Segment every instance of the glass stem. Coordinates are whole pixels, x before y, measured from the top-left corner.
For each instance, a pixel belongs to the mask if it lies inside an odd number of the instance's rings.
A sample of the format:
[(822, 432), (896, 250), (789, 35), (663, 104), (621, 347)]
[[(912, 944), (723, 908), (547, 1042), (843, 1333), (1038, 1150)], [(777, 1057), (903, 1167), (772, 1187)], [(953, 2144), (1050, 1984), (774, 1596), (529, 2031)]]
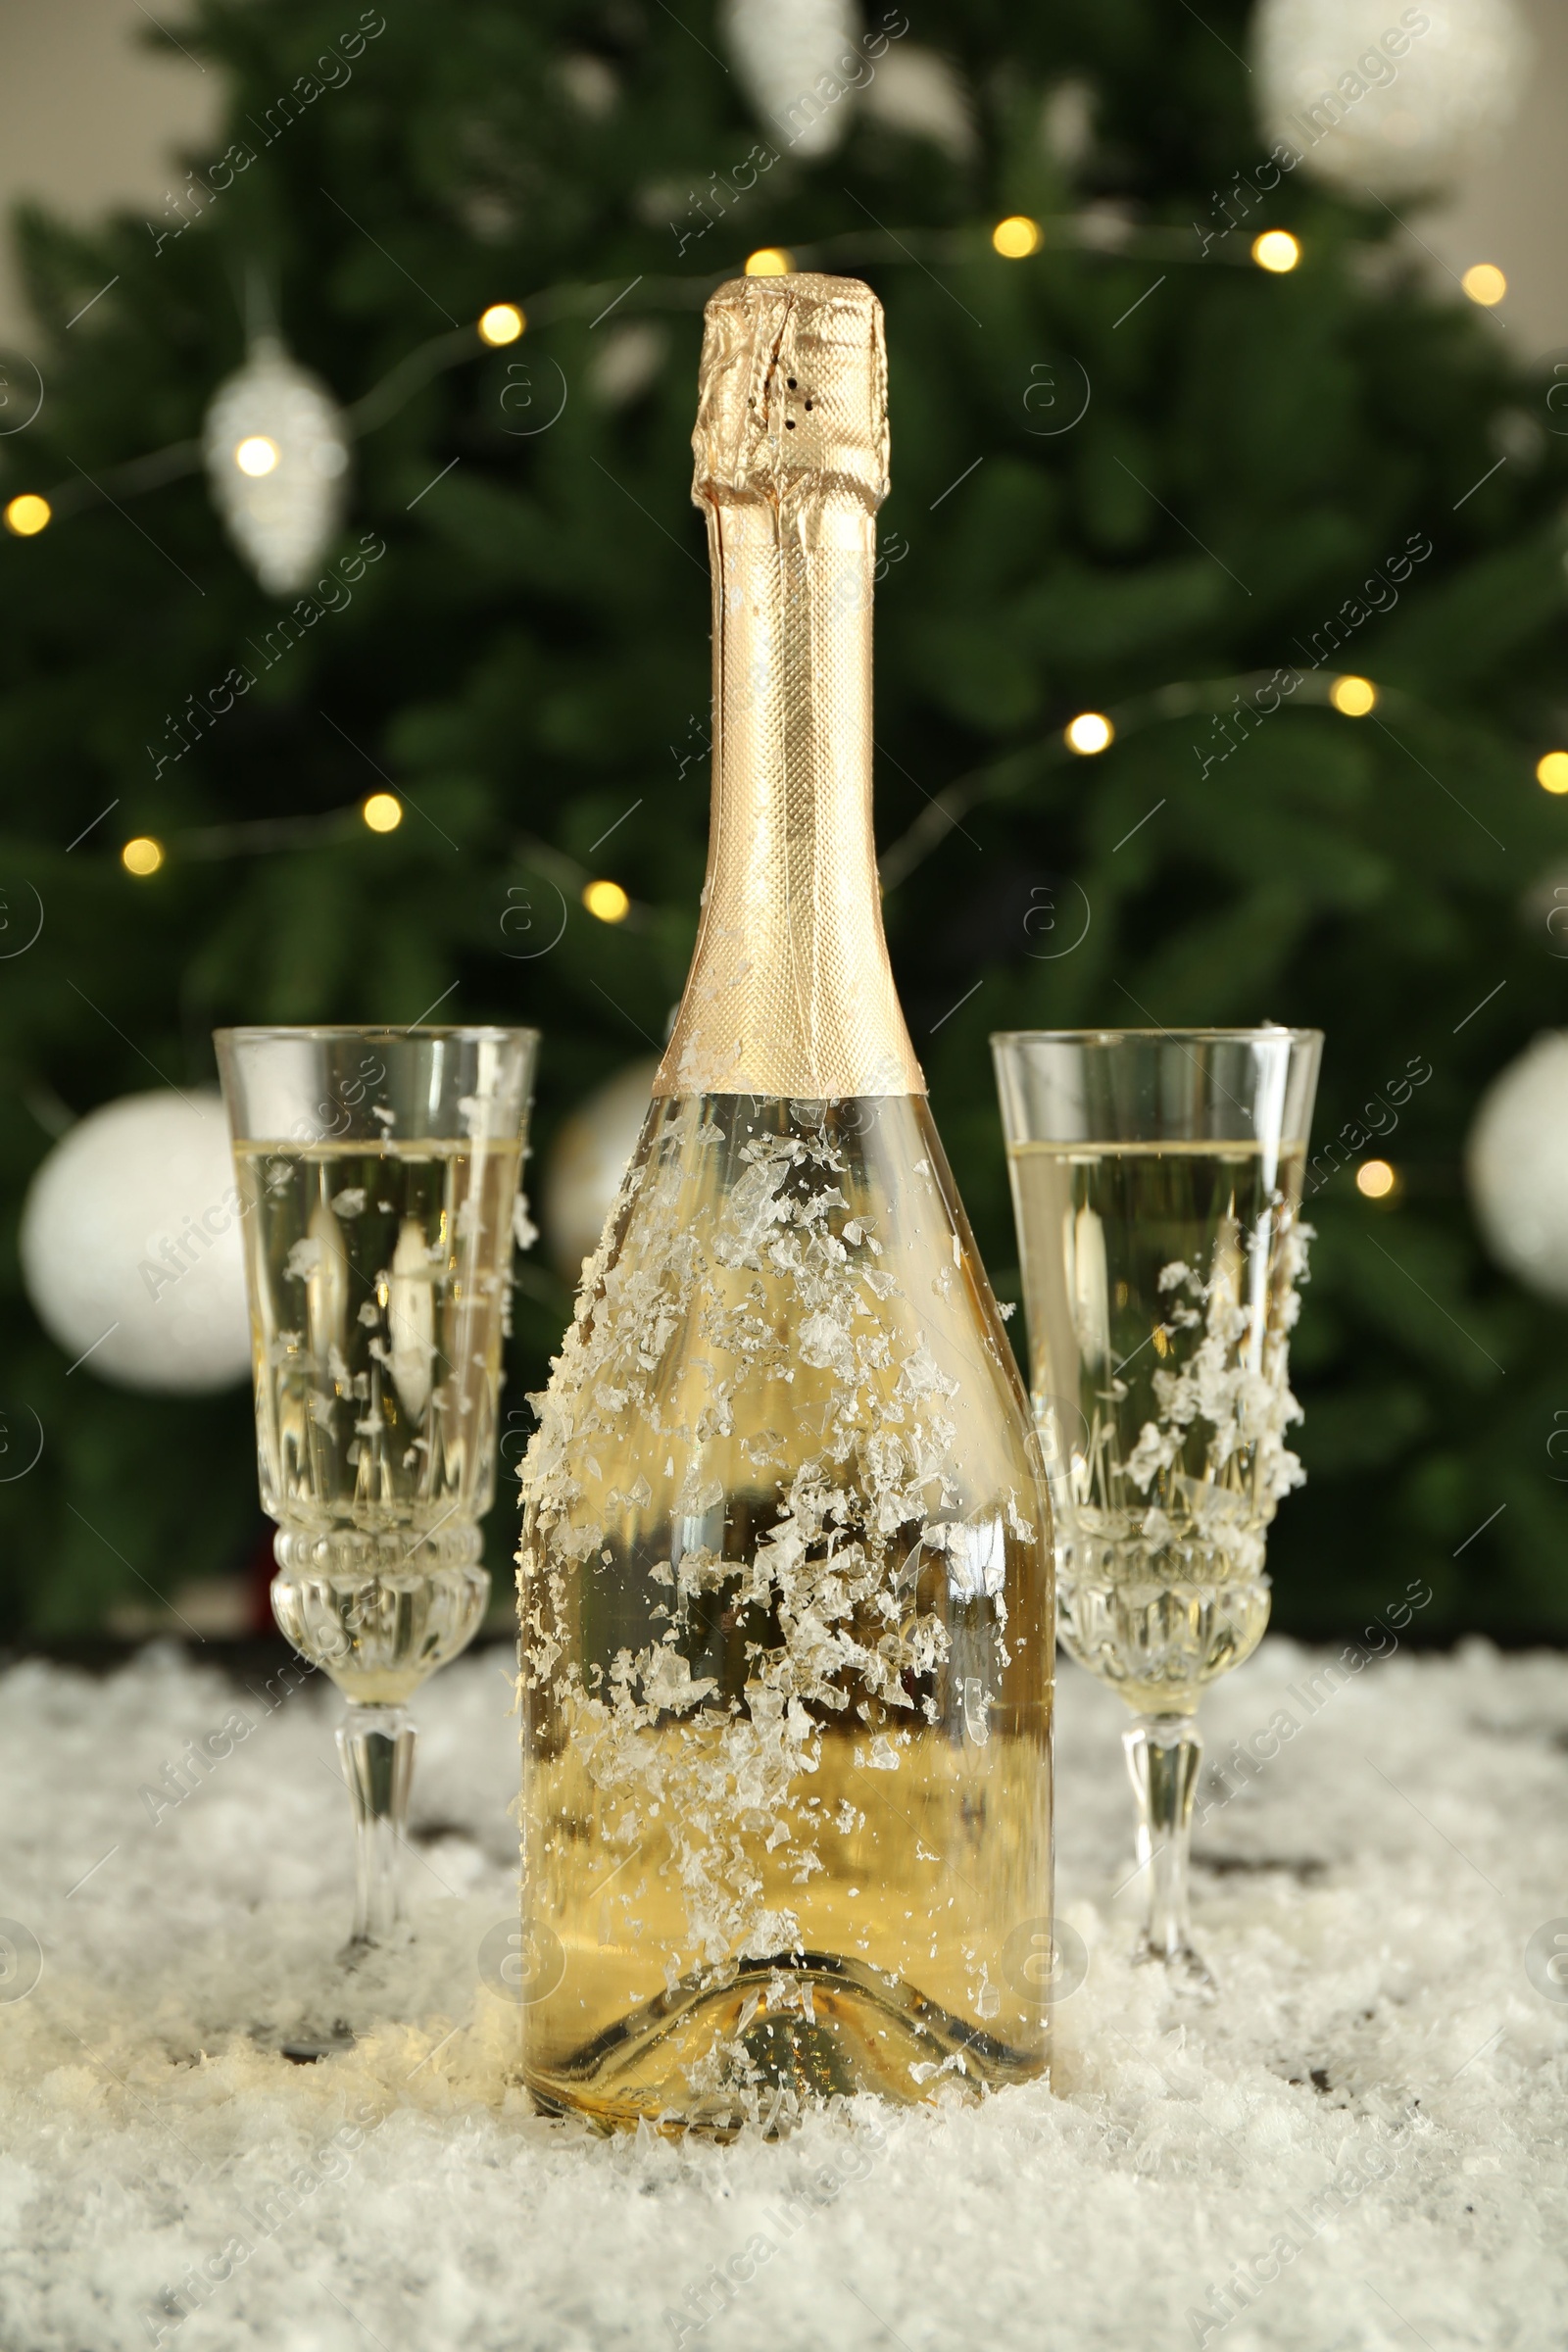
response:
[(1148, 1918), (1134, 1954), (1137, 1961), (1160, 1961), (1174, 1974), (1202, 1988), (1212, 1989), (1212, 1978), (1191, 1943), (1189, 1920), (1189, 1862), (1193, 1807), (1202, 1751), (1201, 1738), (1193, 1717), (1167, 1714), (1142, 1716), (1122, 1740), (1139, 1810), (1138, 1854), (1148, 1874)]
[(406, 1831), (416, 1733), (402, 1706), (349, 1702), (336, 1737), (354, 1810), (356, 1848), (356, 1907), (350, 1952), (385, 1941), (399, 1919), (398, 1849)]

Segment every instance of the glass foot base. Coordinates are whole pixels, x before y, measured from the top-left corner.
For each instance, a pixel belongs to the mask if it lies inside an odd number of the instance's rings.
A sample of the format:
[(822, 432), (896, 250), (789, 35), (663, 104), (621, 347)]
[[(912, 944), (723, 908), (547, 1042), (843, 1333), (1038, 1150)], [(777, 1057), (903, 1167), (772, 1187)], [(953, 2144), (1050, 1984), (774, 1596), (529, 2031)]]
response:
[(374, 1933), (351, 1935), (335, 1954), (335, 1965), (347, 1975), (359, 1974), (372, 1987), (396, 1968), (399, 1958), (415, 1951), (418, 1941), (417, 1935), (409, 1923), (400, 1918)]
[(335, 2018), (330, 2024), (323, 2025), (314, 2021), (301, 2022), (287, 2028), (271, 2027), (254, 2029), (251, 2038), (258, 2046), (296, 2064), (309, 2064), (348, 2051), (356, 2045), (357, 2036), (347, 2021)]
[(1129, 1956), (1135, 1966), (1153, 1964), (1161, 1965), (1173, 1989), (1188, 1996), (1208, 2000), (1217, 1997), (1218, 1984), (1206, 1962), (1191, 1944), (1184, 1941), (1169, 1949), (1155, 1942), (1147, 1929), (1140, 1932)]
[[(418, 1969), (424, 1946), (411, 1926), (398, 1925), (376, 1939), (352, 1937), (329, 1958), (322, 1952), (294, 1974), (292, 1996), (279, 2003), (281, 2013), (266, 2024), (251, 2025), (249, 2037), (256, 2046), (302, 2065), (342, 2053), (393, 2022), (422, 2018), (432, 2005), (432, 1986)], [(440, 1954), (431, 1955), (439, 1971)]]

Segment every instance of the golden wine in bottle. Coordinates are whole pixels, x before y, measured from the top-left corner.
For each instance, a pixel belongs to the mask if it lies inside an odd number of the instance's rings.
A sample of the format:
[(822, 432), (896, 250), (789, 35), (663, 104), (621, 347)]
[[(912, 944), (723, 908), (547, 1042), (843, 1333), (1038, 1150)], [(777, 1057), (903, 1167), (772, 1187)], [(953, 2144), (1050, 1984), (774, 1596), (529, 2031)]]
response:
[(693, 497), (707, 514), (713, 587), (713, 805), (704, 913), (693, 965), (641, 1140), (582, 1287), (526, 1462), (519, 1574), (523, 1728), (523, 2068), (536, 2099), (609, 2124), (780, 2129), (817, 2097), (869, 2090), (903, 2101), (1004, 2085), (1043, 2072), (1051, 1971), (1052, 1544), (1043, 1468), (1014, 1362), (932, 1122), (886, 956), (871, 829), (871, 602), (876, 510), (887, 489), (886, 373), (879, 304), (859, 282), (807, 274), (731, 282), (708, 304)]

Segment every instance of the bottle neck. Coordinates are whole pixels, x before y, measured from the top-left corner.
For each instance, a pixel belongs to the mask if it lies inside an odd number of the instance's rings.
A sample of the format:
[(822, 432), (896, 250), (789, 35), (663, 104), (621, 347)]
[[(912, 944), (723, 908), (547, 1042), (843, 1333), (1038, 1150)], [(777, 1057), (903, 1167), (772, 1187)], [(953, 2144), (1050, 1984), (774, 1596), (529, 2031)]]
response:
[(875, 520), (861, 500), (827, 494), (785, 520), (768, 498), (707, 502), (713, 593), (713, 719), (710, 839), (700, 932), (677, 1022), (654, 1090), (657, 1095), (738, 1094), (816, 1100), (925, 1093), (895, 990), (883, 933), (872, 823), (872, 593)]

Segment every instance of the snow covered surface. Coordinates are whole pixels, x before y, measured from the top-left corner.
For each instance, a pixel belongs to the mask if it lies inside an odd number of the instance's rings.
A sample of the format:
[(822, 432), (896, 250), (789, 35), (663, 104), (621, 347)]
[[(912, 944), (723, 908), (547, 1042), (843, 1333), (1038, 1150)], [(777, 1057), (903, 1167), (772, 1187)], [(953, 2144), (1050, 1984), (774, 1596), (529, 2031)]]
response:
[[(786, 2144), (609, 2141), (534, 2117), (506, 2075), (517, 2011), (480, 1980), (512, 1924), (515, 1735), (504, 1655), (465, 1658), (420, 1695), (410, 1946), (345, 1994), (329, 1968), (349, 1912), (348, 1810), (330, 1739), (338, 1702), (318, 1682), (244, 1689), (161, 1647), (105, 1681), (31, 1661), (0, 1678), (0, 2342), (11, 2352), (176, 2344), (182, 2352), (264, 2345), (299, 2352), (661, 2346), (1101, 2352), (1223, 2343), (1227, 2352), (1543, 2347), (1563, 2341), (1568, 1994), (1544, 1969), (1556, 1924), (1568, 1940), (1568, 1661), (1554, 1656), (1405, 1656), (1380, 1627), (1335, 1690), (1314, 1654), (1278, 1640), (1210, 1695), (1203, 1719), (1215, 1764), (1241, 1742), (1256, 1759), (1197, 1830), (1196, 1928), (1223, 1986), (1216, 2007), (1182, 2010), (1124, 1955), (1136, 1901), (1119, 1702), (1065, 1664), (1060, 1677), (1058, 1899), (1089, 1950), (1088, 1976), (1058, 2010), (1055, 2083), (968, 2107), (817, 2117)], [(386, 2007), (401, 2019), (318, 2065), (290, 2064), (266, 2039), (335, 2001), (361, 2018)], [(220, 1754), (177, 1803), (166, 1770), (208, 1735)]]

